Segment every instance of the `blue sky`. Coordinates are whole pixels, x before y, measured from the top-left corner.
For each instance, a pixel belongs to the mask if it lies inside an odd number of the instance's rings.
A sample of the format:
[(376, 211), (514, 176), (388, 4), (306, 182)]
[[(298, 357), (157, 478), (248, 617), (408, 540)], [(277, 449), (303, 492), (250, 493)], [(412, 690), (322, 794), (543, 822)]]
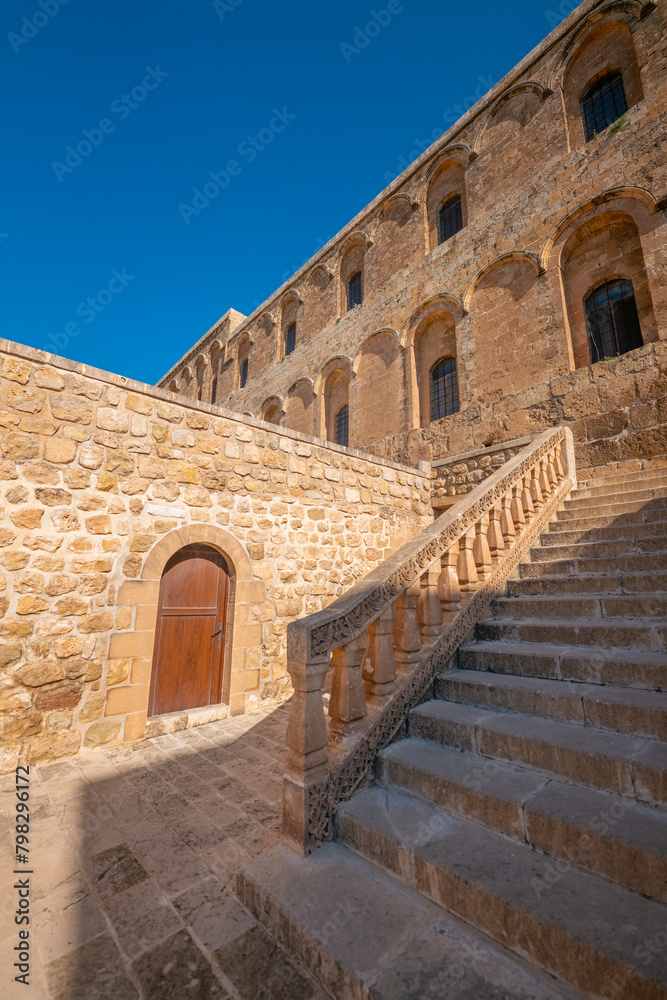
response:
[(248, 315), (374, 197), (436, 134), (452, 124), (473, 96), (499, 80), (575, 6), (570, 0), (520, 0), (458, 4), (428, 0), (336, 0), (330, 3), (293, 0), (4, 0), (0, 14), (0, 62), (5, 140), (0, 227), (3, 336), (83, 362), (153, 383), (231, 306)]

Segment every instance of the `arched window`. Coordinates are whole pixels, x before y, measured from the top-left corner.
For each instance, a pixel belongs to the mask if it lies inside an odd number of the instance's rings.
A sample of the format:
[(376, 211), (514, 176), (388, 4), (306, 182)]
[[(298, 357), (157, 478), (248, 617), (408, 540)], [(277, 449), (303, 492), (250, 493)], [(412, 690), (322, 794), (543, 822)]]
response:
[(605, 283), (590, 294), (585, 301), (586, 320), (591, 358), (592, 363), (626, 353), (643, 345), (643, 341), (635, 298), (633, 282), (627, 279), (616, 279)]
[(362, 304), (363, 291), (362, 290), (362, 272), (357, 269), (351, 276), (347, 284), (347, 307), (348, 311)]
[(439, 209), (437, 218), (438, 236), (438, 244), (444, 243), (463, 228), (462, 199), (460, 194), (455, 194), (447, 199)]
[(216, 375), (212, 380), (211, 395), (211, 403), (216, 403), (217, 396), (218, 380)]
[(349, 447), (349, 410), (347, 405), (343, 405), (338, 411), (335, 416), (334, 425), (334, 443), (345, 447)]
[(431, 420), (437, 420), (458, 412), (460, 407), (456, 365), (456, 361), (454, 357), (441, 358), (432, 368), (430, 374)]
[(241, 363), (240, 370), (240, 388), (245, 387), (248, 377), (248, 359), (246, 359)]
[(589, 142), (610, 125), (617, 121), (628, 109), (628, 105), (621, 71), (617, 70), (606, 73), (591, 84), (581, 100), (581, 107), (586, 141)]
[(285, 356), (289, 355), (295, 350), (296, 344), (296, 322), (291, 322), (287, 328), (285, 334)]

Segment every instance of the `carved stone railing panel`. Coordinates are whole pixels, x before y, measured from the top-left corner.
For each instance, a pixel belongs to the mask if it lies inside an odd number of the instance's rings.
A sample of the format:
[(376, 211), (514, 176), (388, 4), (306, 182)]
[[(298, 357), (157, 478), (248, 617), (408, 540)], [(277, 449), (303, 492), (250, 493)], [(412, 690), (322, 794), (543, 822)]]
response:
[[(499, 593), (503, 592), (507, 580), (576, 483), (573, 441), (570, 429), (558, 428), (539, 436), (479, 486), (326, 609), (288, 625), (288, 666), (294, 689), (287, 739), (287, 769), (284, 782), (283, 837), (298, 852), (308, 853), (331, 838), (333, 810), (371, 774), (374, 755), (390, 741), (404, 723), (410, 709), (427, 697), (434, 679)], [(327, 718), (324, 706), (324, 683), (332, 665), (333, 675)]]

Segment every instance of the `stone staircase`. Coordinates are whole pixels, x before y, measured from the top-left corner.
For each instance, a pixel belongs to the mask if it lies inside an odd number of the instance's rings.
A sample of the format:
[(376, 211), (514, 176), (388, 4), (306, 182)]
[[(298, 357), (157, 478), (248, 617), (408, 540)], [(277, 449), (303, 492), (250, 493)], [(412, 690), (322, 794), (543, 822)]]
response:
[(337, 810), (337, 840), (304, 861), (282, 848), (239, 882), (240, 894), (282, 941), (290, 946), (334, 997), (380, 1000), (548, 1000), (586, 996), (628, 1000), (667, 999), (667, 554), (667, 469), (591, 481), (571, 495), (486, 619), (458, 652), (456, 665), (437, 678), (433, 699), (410, 712), (406, 736), (379, 754), (376, 780)]

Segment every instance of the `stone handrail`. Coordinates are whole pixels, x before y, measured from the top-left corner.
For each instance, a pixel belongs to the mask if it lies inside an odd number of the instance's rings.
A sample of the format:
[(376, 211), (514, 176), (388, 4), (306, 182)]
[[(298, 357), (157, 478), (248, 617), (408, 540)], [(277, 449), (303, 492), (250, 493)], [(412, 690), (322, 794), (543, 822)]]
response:
[[(528, 446), (324, 610), (288, 624), (287, 634), (288, 667), (294, 690), (287, 736), (287, 768), (284, 780), (283, 839), (298, 852), (306, 854), (332, 838), (334, 806), (348, 797), (370, 773), (376, 752), (390, 742), (405, 721), (409, 710), (425, 698), (436, 674), (441, 671), (490, 604), (577, 481), (571, 430), (561, 427), (534, 438)], [(325, 692), (327, 676), (331, 676), (330, 695)]]

